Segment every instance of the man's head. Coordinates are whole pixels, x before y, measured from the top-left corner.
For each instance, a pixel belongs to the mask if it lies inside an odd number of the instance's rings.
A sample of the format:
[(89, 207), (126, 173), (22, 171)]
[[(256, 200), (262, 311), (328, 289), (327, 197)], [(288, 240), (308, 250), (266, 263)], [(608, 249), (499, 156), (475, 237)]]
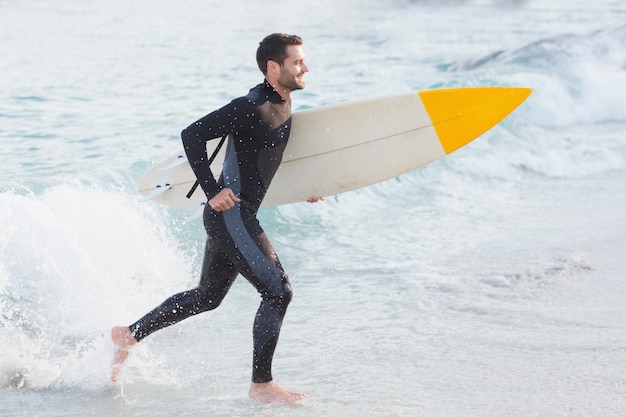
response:
[(267, 62), (271, 60), (282, 66), (285, 60), (288, 56), (287, 47), (291, 45), (302, 45), (303, 41), (299, 36), (280, 33), (275, 33), (267, 36), (259, 43), (256, 56), (259, 68), (265, 76), (267, 73)]
[(260, 43), (257, 52), (257, 61), (259, 68), (274, 87), (288, 92), (305, 88), (304, 87), (303, 75), (309, 70), (305, 63), (305, 56), (302, 47), (303, 41), (299, 36), (280, 33), (275, 33), (265, 37)]

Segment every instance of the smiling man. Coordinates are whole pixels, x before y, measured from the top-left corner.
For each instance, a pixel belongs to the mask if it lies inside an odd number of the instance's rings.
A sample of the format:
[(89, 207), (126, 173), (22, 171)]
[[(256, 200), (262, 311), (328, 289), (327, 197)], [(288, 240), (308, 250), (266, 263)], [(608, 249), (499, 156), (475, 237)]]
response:
[[(272, 361), (284, 316), (292, 296), (291, 284), (267, 236), (257, 220), (257, 212), (281, 160), (291, 130), (291, 92), (305, 88), (304, 76), (309, 70), (305, 63), (302, 40), (299, 36), (276, 33), (266, 37), (260, 42), (257, 52), (257, 63), (265, 78), (264, 82), (251, 89), (248, 94), (205, 116), (184, 129), (181, 136), (189, 162), (208, 201), (203, 215), (207, 238), (200, 280), (198, 287), (171, 296), (160, 305), (130, 326), (113, 327), (111, 333), (116, 349), (113, 362), (112, 380), (118, 380), (122, 365), (134, 345), (156, 331), (199, 313), (214, 309), (219, 306), (238, 274), (244, 276), (260, 294), (261, 302), (254, 321), (252, 382), (249, 391), (250, 398), (265, 402), (292, 402), (304, 398), (304, 394), (290, 392), (275, 383), (272, 374)], [(206, 141), (227, 136), (226, 156), (221, 174), (217, 182), (208, 162)], [(315, 202), (321, 198), (313, 197), (309, 201)]]

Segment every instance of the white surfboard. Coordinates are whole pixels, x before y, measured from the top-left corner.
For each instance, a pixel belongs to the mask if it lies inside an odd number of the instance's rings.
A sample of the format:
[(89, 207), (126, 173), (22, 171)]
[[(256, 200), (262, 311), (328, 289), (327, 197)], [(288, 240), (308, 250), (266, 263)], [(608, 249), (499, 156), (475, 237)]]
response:
[[(408, 94), (355, 101), (299, 111), (293, 114), (291, 134), (282, 161), (263, 202), (263, 207), (304, 201), (313, 196), (329, 196), (374, 184), (406, 173), (451, 153), (484, 133), (499, 122), (523, 102), (531, 93), (532, 89), (516, 87), (475, 87), (426, 90)], [(189, 198), (186, 198), (196, 179), (182, 151), (158, 164), (145, 173), (139, 182), (139, 192), (146, 198), (164, 205), (196, 211), (206, 204), (206, 197), (199, 186)], [(212, 171), (219, 176), (226, 146), (223, 146), (212, 165)], [(218, 139), (207, 142), (209, 156), (218, 143)]]

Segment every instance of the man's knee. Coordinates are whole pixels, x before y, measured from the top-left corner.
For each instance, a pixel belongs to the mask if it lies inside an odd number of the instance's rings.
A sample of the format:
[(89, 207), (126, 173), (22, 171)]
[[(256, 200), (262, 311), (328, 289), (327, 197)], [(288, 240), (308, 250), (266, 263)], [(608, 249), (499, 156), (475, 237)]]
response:
[(271, 303), (277, 308), (281, 310), (286, 310), (293, 297), (293, 290), (289, 282), (282, 282), (278, 288), (273, 291), (269, 292), (266, 296)]
[(208, 311), (215, 309), (219, 307), (224, 297), (215, 293), (202, 288), (203, 287), (199, 287), (195, 290), (196, 294), (196, 298), (194, 303), (197, 307), (201, 312)]
[(282, 294), (283, 301), (287, 306), (291, 301), (293, 297), (293, 290), (291, 284), (287, 282), (283, 284), (283, 296)]

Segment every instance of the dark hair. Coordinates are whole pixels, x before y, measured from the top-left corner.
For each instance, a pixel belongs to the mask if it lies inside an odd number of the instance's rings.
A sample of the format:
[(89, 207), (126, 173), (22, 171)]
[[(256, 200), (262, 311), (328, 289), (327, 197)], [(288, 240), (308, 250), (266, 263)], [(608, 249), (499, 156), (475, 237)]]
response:
[(267, 73), (267, 61), (271, 60), (277, 62), (281, 67), (284, 61), (288, 56), (286, 50), (288, 45), (303, 45), (303, 40), (299, 36), (282, 33), (275, 33), (267, 36), (260, 42), (257, 51), (256, 57), (259, 68), (265, 76)]

